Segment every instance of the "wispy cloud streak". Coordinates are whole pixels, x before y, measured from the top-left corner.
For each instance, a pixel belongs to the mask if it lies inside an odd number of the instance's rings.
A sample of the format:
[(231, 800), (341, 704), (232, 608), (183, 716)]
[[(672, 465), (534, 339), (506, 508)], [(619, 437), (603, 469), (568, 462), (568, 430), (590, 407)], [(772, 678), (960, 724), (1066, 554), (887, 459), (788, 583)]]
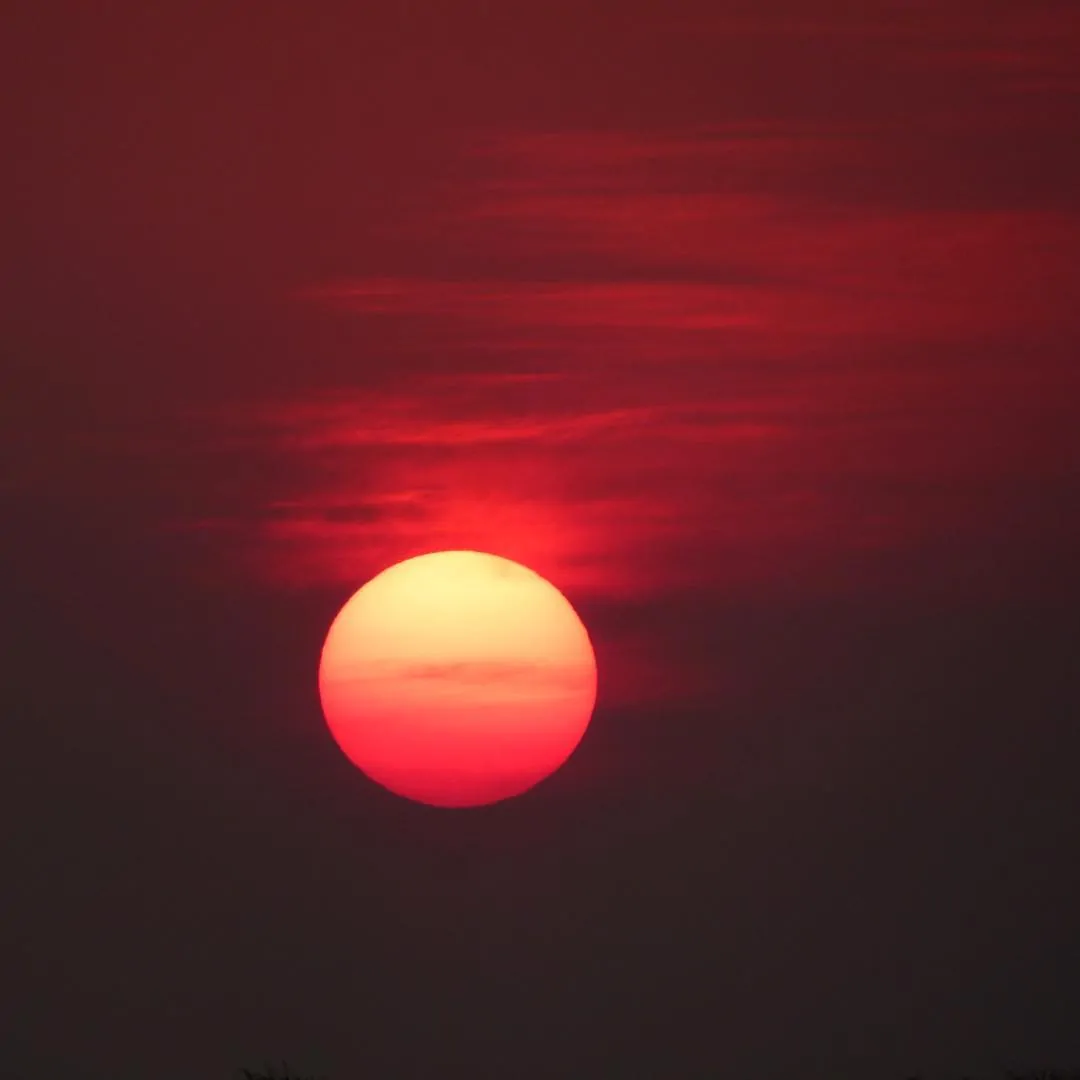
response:
[[(464, 173), (450, 199), (396, 223), (403, 251), (399, 272), (308, 282), (296, 294), (305, 309), (364, 329), (366, 347), (380, 354), (380, 378), (359, 389), (268, 404), (232, 416), (239, 428), (307, 471), (261, 513), (256, 565), (279, 581), (350, 583), (396, 559), (441, 546), (479, 547), (522, 559), (581, 595), (611, 598), (683, 589), (899, 587), (917, 573), (957, 580), (988, 572), (987, 538), (999, 559), (1054, 544), (1048, 509), (1066, 488), (1075, 441), (1068, 402), (1078, 387), (1071, 357), (1080, 329), (1080, 214), (1066, 187), (1030, 189), (1002, 168), (990, 138), (1015, 129), (1034, 81), (1061, 79), (1058, 48), (1030, 17), (1011, 46), (993, 29), (965, 46), (955, 18), (929, 36), (899, 7), (886, 18), (829, 20), (828, 34), (864, 49), (888, 49), (888, 70), (935, 64), (951, 79), (972, 66), (1001, 94), (998, 117), (979, 116), (972, 97), (955, 93), (947, 113), (915, 95), (910, 114), (837, 109), (834, 116), (762, 112), (682, 129), (506, 132), (466, 140)], [(773, 38), (798, 39), (814, 30), (793, 17)], [(432, 274), (420, 248), (444, 250), (441, 273)], [(985, 552), (965, 562), (964, 549), (978, 542)]]

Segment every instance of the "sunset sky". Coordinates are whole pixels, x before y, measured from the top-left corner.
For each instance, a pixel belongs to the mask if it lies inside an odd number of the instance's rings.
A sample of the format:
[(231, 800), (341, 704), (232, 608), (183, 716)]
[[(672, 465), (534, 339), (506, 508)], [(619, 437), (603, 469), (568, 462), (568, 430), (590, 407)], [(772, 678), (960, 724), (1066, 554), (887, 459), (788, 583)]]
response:
[[(1080, 1062), (1080, 784), (1080, 63), (1080, 8), (1074, 0), (677, 0), (353, 3), (86, 3), (9, 4), (0, 18), (3, 280), (0, 296), (0, 566), (5, 633), (0, 933), (3, 1069), (28, 1077), (185, 1080), (282, 1059), (335, 1080), (364, 1077), (931, 1077)], [(326, 730), (315, 679), (329, 623), (358, 586), (394, 562), (437, 549), (485, 550), (528, 565), (563, 591), (589, 628), (600, 672), (597, 711), (580, 747), (564, 768), (525, 796), (477, 811), (437, 811), (394, 798), (353, 769)]]

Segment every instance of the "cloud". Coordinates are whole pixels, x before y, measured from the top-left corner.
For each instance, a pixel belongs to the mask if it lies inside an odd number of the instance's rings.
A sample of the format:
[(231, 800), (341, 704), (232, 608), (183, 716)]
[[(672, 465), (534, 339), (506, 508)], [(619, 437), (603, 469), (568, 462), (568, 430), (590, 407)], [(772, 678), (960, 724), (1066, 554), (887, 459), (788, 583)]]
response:
[(427, 682), (455, 685), (465, 688), (484, 687), (497, 688), (501, 691), (573, 691), (592, 680), (592, 670), (581, 665), (486, 659), (477, 661), (460, 660), (441, 662), (388, 661), (369, 665), (365, 678)]
[(990, 188), (966, 207), (939, 190), (912, 198), (892, 169), (923, 137), (846, 121), (825, 126), (748, 120), (681, 132), (521, 132), (471, 142), (473, 168), (453, 201), (413, 218), (404, 230), (469, 255), (440, 277), (419, 271), (314, 282), (297, 294), (306, 310), (364, 331), (364, 348), (381, 350), (380, 379), (359, 389), (274, 401), (233, 413), (230, 421), (292, 467), (298, 478), (252, 525), (247, 564), (282, 584), (352, 584), (401, 558), (446, 546), (494, 551), (530, 565), (578, 598), (593, 602), (683, 590), (899, 588), (915, 571), (960, 582), (979, 562), (963, 552), (990, 536), (997, 553), (1047, 544), (1047, 511), (1067, 485), (1066, 448), (1075, 443), (1066, 402), (1075, 383), (1066, 346), (1080, 330), (1075, 273), (1080, 218), (1063, 204), (1043, 208)]
[[(304, 299), (359, 316), (457, 327), (467, 342), (538, 347), (582, 335), (615, 334), (633, 358), (671, 358), (671, 349), (654, 348), (658, 335), (677, 334), (737, 342), (744, 351), (796, 359), (808, 346), (843, 344), (854, 336), (932, 342), (996, 338), (1003, 334), (1060, 332), (1063, 319), (1076, 329), (1074, 257), (1080, 246), (1080, 215), (1066, 209), (967, 207), (826, 206), (818, 198), (778, 193), (630, 190), (593, 181), (596, 190), (577, 190), (571, 177), (553, 177), (547, 192), (495, 189), (462, 213), (477, 248), (511, 247), (524, 265), (545, 262), (560, 280), (487, 279), (367, 278), (325, 283), (303, 290)], [(859, 152), (859, 141), (830, 138), (804, 146), (804, 153), (820, 154), (836, 171)], [(699, 156), (707, 160), (715, 153), (711, 137), (698, 141)], [(585, 262), (593, 278), (574, 280), (575, 268)], [(623, 138), (616, 159), (628, 152)]]
[(341, 309), (366, 314), (481, 320), (490, 327), (540, 328), (584, 328), (702, 330), (753, 326), (757, 318), (746, 309), (738, 290), (705, 284), (674, 282), (542, 282), (512, 283), (496, 281), (466, 282), (382, 279), (370, 279), (326, 285), (308, 293)]

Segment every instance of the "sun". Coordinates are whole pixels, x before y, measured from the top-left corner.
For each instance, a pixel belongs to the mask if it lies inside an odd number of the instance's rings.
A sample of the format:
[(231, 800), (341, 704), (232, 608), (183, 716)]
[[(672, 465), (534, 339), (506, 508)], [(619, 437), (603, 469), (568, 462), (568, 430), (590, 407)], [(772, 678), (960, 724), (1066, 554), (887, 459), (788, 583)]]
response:
[(398, 795), (433, 806), (462, 807), (490, 804), (524, 792), (558, 769), (576, 748), (589, 724), (596, 698), (597, 668), (588, 632), (569, 602), (553, 585), (527, 567), (495, 555), (472, 551), (440, 551), (409, 559), (380, 572), (349, 599), (330, 626), (321, 655), (318, 683), (322, 706), (331, 733), (346, 756), (371, 779)]

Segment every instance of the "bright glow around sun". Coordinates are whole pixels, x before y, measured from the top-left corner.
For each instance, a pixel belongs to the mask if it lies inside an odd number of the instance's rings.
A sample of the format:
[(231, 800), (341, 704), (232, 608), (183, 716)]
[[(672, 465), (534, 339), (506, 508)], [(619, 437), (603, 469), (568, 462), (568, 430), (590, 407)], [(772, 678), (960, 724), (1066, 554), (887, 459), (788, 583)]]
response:
[(559, 768), (580, 742), (595, 705), (597, 677), (594, 653), (585, 627), (565, 597), (551, 584), (528, 568), (498, 556), (470, 551), (445, 551), (412, 558), (381, 572), (351, 597), (331, 625), (323, 649), (319, 673), (320, 696), (330, 731), (348, 758), (374, 781), (407, 798), (438, 806), (476, 806), (522, 793)]

